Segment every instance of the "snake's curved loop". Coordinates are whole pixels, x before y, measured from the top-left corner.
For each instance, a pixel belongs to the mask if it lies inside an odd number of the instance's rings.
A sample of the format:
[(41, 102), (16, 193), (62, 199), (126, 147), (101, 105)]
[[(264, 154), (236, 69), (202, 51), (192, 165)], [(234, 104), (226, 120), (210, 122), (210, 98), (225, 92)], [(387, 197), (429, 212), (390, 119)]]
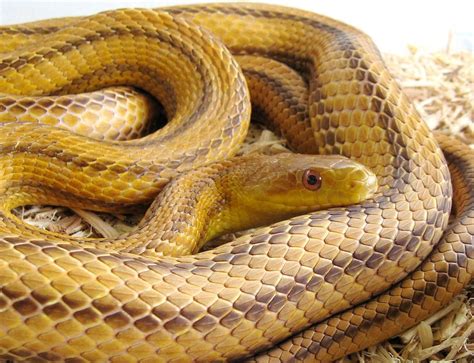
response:
[(445, 306), (470, 283), (474, 275), (474, 150), (452, 138), (439, 133), (436, 136), (448, 161), (454, 185), (454, 203), (455, 217), (450, 223), (441, 240), (429, 257), (411, 274), (387, 292), (368, 302), (336, 315), (325, 321), (317, 324), (255, 358), (256, 362), (285, 362), (291, 359), (298, 361), (331, 361), (380, 342), (401, 333)]
[[(5, 93), (37, 95), (45, 93), (79, 92), (120, 83), (141, 87), (160, 99), (172, 121), (161, 131), (138, 141), (102, 143), (49, 127), (13, 122), (0, 124), (0, 163), (4, 203), (0, 223), (0, 274), (2, 290), (0, 344), (3, 357), (10, 358), (140, 360), (152, 359), (205, 361), (242, 358), (268, 347), (326, 317), (367, 299), (399, 281), (425, 258), (444, 231), (451, 206), (451, 188), (446, 163), (436, 141), (390, 75), (370, 39), (353, 28), (330, 19), (302, 11), (264, 5), (223, 5), (168, 8), (161, 11), (121, 10), (81, 19), (64, 20), (65, 29), (36, 26), (43, 30), (44, 47), (37, 49), (31, 44), (13, 46), (14, 52), (0, 55), (0, 89)], [(118, 253), (88, 247), (71, 239), (28, 229), (13, 219), (6, 208), (29, 202), (52, 202), (106, 210), (149, 200), (176, 171), (171, 167), (180, 164), (178, 171), (233, 154), (248, 120), (248, 95), (239, 67), (217, 40), (189, 22), (199, 24), (218, 36), (234, 54), (255, 54), (274, 58), (302, 71), (310, 85), (309, 113), (319, 154), (339, 153), (355, 159), (375, 170), (381, 187), (375, 199), (357, 206), (314, 213), (266, 227), (213, 250), (188, 257), (143, 257), (125, 253), (141, 241), (124, 241)], [(21, 35), (29, 27), (0, 28), (2, 35)], [(221, 130), (213, 122), (222, 119), (227, 127)], [(191, 125), (202, 125), (202, 132), (196, 132)]]
[[(338, 314), (323, 322), (314, 325), (255, 358), (258, 362), (315, 361), (330, 361), (377, 343), (400, 333), (439, 310), (468, 285), (474, 273), (474, 151), (454, 138), (436, 132), (436, 138), (446, 156), (454, 185), (454, 203), (455, 217), (450, 223), (441, 240), (429, 257), (417, 269), (401, 282), (385, 293), (373, 300)], [(265, 58), (253, 56), (236, 56), (248, 82), (253, 107), (257, 109), (257, 116), (260, 121), (266, 122), (269, 127), (286, 132), (295, 128), (300, 129), (298, 147), (315, 147), (303, 136), (310, 126), (307, 113), (307, 89), (301, 75), (282, 64)], [(267, 103), (273, 107), (263, 107)], [(286, 113), (281, 114), (282, 107)]]

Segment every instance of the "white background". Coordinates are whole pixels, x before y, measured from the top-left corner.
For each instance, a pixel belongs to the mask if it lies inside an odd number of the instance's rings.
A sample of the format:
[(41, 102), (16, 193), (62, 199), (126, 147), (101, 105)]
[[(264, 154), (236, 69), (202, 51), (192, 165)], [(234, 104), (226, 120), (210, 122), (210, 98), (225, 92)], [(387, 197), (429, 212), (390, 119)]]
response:
[[(349, 23), (361, 29), (370, 35), (381, 50), (385, 52), (404, 54), (408, 44), (417, 46), (430, 51), (445, 50), (449, 42), (451, 50), (456, 51), (460, 50), (474, 52), (474, 0), (392, 0), (388, 1), (382, 0), (321, 0), (311, 1), (291, 0), (274, 0), (265, 2), (296, 7), (314, 11)], [(155, 7), (206, 1), (153, 0), (110, 0), (106, 1), (92, 0), (59, 0), (55, 1), (35, 0), (0, 0), (0, 24), (12, 24), (54, 17), (82, 15), (90, 14), (107, 9), (129, 7)]]

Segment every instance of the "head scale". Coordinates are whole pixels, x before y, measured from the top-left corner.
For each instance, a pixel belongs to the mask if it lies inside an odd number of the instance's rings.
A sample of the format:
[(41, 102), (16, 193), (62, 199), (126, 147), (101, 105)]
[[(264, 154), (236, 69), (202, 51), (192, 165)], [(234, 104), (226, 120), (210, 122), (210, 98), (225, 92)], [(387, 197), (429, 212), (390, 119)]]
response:
[(292, 216), (317, 210), (360, 203), (373, 195), (377, 188), (377, 178), (371, 171), (361, 164), (342, 156), (334, 155), (325, 156), (284, 153), (271, 156), (261, 156), (249, 158), (249, 168), (239, 176), (239, 197), (236, 205), (247, 206), (257, 214), (266, 219), (262, 224), (286, 218)]

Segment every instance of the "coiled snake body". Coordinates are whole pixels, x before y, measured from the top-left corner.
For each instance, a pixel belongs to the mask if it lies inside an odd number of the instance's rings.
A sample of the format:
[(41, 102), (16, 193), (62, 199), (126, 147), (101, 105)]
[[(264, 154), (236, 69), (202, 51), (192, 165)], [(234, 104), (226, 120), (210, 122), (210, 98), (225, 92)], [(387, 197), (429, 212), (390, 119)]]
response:
[[(421, 316), (438, 308), (470, 281), (474, 269), (472, 245), (473, 225), (473, 192), (456, 194), (459, 215), (429, 258), (405, 280), (375, 300), (342, 312), (389, 289), (424, 261), (445, 231), (451, 206), (451, 184), (447, 165), (434, 137), (394, 81), (369, 38), (356, 29), (327, 18), (302, 11), (265, 5), (220, 4), (151, 10), (119, 10), (79, 19), (64, 19), (0, 28), (3, 46), (0, 50), (0, 110), (4, 111), (0, 128), (0, 181), (2, 208), (0, 220), (0, 320), (0, 355), (8, 359), (124, 361), (220, 361), (248, 357), (280, 344), (256, 360), (330, 360), (378, 341), (415, 323)], [(302, 73), (301, 83), (309, 87), (307, 105), (279, 102), (282, 131), (295, 151), (345, 155), (373, 169), (381, 186), (375, 198), (360, 205), (317, 212), (264, 227), (210, 251), (183, 257), (161, 257), (153, 246), (142, 246), (154, 233), (145, 228), (138, 241), (132, 237), (118, 240), (115, 247), (34, 230), (15, 219), (8, 210), (21, 204), (48, 203), (101, 210), (117, 210), (150, 201), (171, 178), (191, 168), (232, 156), (242, 141), (250, 118), (250, 101), (244, 76), (232, 55), (266, 57), (286, 64)], [(35, 107), (17, 97), (92, 91), (114, 85), (133, 86), (144, 90), (161, 101), (169, 119), (166, 127), (141, 139), (126, 141), (97, 141), (58, 128), (22, 121), (20, 115)], [(458, 146), (451, 148), (459, 158), (458, 190), (472, 186), (472, 151)], [(247, 58), (250, 89), (268, 76)], [(261, 112), (266, 115), (276, 112), (267, 98), (254, 94)], [(285, 89), (284, 81), (273, 80), (273, 87)], [(148, 252), (143, 257), (136, 255), (137, 249)], [(385, 334), (370, 334), (380, 328)]]

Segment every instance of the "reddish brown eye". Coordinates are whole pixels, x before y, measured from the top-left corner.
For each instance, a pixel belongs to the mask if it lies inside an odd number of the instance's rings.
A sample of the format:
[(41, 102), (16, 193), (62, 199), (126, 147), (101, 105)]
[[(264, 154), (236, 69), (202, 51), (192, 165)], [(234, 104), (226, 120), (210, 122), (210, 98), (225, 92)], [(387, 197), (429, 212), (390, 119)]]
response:
[(312, 190), (313, 191), (317, 190), (321, 187), (322, 181), (322, 179), (320, 175), (317, 171), (310, 169), (306, 169), (303, 175), (303, 184), (308, 190)]

